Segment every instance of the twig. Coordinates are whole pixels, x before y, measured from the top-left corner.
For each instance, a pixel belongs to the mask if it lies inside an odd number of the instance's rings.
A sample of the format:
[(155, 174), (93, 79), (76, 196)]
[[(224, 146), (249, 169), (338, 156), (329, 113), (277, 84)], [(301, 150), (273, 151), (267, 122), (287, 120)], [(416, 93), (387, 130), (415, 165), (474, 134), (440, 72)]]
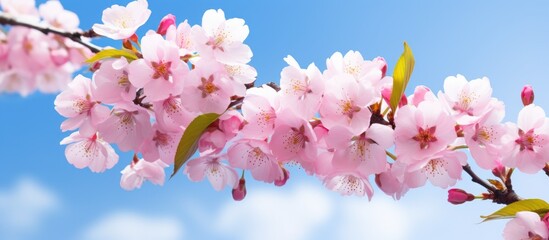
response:
[(21, 20), (16, 19), (5, 13), (0, 12), (0, 25), (20, 26), (29, 28), (37, 30), (45, 34), (49, 34), (50, 33), (67, 38), (73, 41), (82, 45), (87, 48), (94, 53), (100, 52), (101, 48), (97, 46), (87, 42), (83, 41), (82, 37), (93, 37), (100, 36), (91, 30), (84, 32), (74, 32), (74, 33), (62, 31), (62, 30), (50, 27)]
[(496, 188), (480, 178), (477, 174), (472, 171), (471, 167), (467, 164), (468, 165), (463, 166), (463, 170), (470, 175), (472, 179), (471, 180), (476, 183), (482, 186), (488, 190), (488, 191), (493, 192), (497, 191), (497, 189)]

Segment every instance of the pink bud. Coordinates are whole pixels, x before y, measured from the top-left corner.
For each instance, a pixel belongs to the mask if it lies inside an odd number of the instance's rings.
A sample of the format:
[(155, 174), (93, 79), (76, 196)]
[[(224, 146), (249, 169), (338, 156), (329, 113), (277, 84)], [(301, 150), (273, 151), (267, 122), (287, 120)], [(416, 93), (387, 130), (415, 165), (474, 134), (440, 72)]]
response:
[(275, 186), (284, 186), (289, 178), (290, 176), (289, 172), (284, 168), (282, 168), (283, 172), (283, 177), (282, 179), (278, 179), (274, 181)]
[(531, 85), (525, 85), (522, 90), (521, 94), (521, 98), (524, 106), (526, 106), (532, 104), (534, 100), (534, 94), (533, 89)]
[(169, 14), (164, 17), (163, 18), (160, 23), (157, 30), (157, 33), (161, 35), (165, 35), (167, 31), (170, 26), (175, 25), (176, 18), (174, 15), (170, 14)]
[(387, 69), (387, 64), (384, 58), (382, 57), (376, 57), (372, 62), (376, 64), (379, 69), (380, 69), (382, 73), (382, 77), (385, 77)]
[(492, 170), (492, 174), (497, 177), (500, 178), (505, 178), (506, 176), (506, 167), (499, 163), (498, 166), (493, 169)]
[[(382, 97), (387, 104), (390, 104), (390, 100), (392, 93), (392, 89), (390, 88), (382, 88), (381, 92), (382, 96)], [(399, 103), (399, 106), (397, 107), (402, 107), (408, 104), (408, 100), (407, 97), (403, 94)]]
[(236, 188), (232, 189), (232, 195), (234, 200), (236, 201), (240, 201), (244, 199), (247, 193), (245, 184), (245, 180), (242, 176), (242, 178), (240, 178), (238, 185)]
[(465, 203), (466, 201), (470, 201), (474, 200), (475, 196), (471, 194), (464, 191), (465, 190), (457, 189), (450, 189), (448, 192), (448, 202), (449, 202), (456, 205), (459, 204)]

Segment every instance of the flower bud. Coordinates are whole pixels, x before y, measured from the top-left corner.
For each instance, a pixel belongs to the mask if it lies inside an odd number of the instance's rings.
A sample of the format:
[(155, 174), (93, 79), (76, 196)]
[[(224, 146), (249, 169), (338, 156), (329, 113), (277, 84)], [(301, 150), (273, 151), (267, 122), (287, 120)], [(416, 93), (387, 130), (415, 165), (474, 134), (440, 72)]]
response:
[(174, 15), (170, 14), (164, 16), (161, 21), (158, 27), (157, 32), (157, 33), (161, 35), (165, 35), (167, 31), (170, 26), (175, 25), (176, 18)]
[(275, 180), (274, 185), (280, 187), (285, 185), (290, 176), (288, 171), (284, 168), (282, 168), (283, 172), (283, 178)]
[(450, 189), (448, 192), (448, 202), (449, 202), (456, 205), (464, 203), (467, 201), (471, 201), (475, 199), (475, 196), (460, 189)]
[(240, 201), (244, 199), (247, 193), (245, 184), (245, 180), (242, 176), (242, 178), (240, 178), (239, 182), (236, 188), (232, 189), (232, 195), (234, 200), (236, 201)]
[(506, 167), (500, 164), (499, 164), (493, 169), (492, 170), (492, 174), (497, 177), (501, 179), (505, 178), (506, 176)]
[(534, 94), (533, 89), (531, 85), (525, 85), (522, 90), (521, 94), (521, 98), (524, 106), (526, 106), (532, 104), (534, 100)]

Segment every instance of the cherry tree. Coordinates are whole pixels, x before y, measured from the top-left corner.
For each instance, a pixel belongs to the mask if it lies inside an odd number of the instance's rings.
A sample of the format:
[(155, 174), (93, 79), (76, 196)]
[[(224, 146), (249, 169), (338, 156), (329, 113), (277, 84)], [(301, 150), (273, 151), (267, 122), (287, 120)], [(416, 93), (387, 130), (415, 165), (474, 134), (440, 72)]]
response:
[[(549, 239), (549, 204), (542, 199), (523, 199), (514, 191), (511, 179), (514, 172), (533, 174), (543, 170), (549, 177), (549, 121), (543, 109), (535, 104), (532, 86), (525, 86), (520, 95), (524, 108), (519, 112), (516, 123), (501, 121), (505, 115), (505, 104), (493, 96), (489, 78), (469, 79), (461, 75), (446, 77), (441, 92), (435, 93), (426, 86), (415, 86), (412, 95), (405, 95), (414, 67), (415, 60), (410, 46), (405, 42), (403, 52), (393, 69), (392, 76), (388, 74), (389, 64), (381, 57), (366, 60), (358, 51), (337, 52), (327, 58), (326, 69), (320, 69), (314, 64), (302, 65), (291, 56), (285, 58), (287, 65), (280, 73), (280, 82), (255, 86), (257, 72), (249, 63), (253, 54), (245, 42), (250, 30), (243, 19), (226, 17), (223, 10), (206, 10), (199, 25), (176, 21), (176, 16), (169, 14), (162, 19), (156, 28), (139, 37), (136, 32), (152, 15), (146, 0), (133, 1), (125, 6), (114, 5), (103, 11), (102, 21), (86, 32), (78, 28), (78, 15), (67, 10), (57, 1), (49, 1), (36, 7), (33, 0), (1, 0), (0, 24), (8, 26), (0, 35), (0, 91), (28, 94), (36, 90), (48, 93), (61, 91), (54, 102), (56, 111), (66, 119), (59, 128), (69, 136), (61, 141), (68, 162), (79, 169), (88, 168), (93, 172), (104, 172), (120, 162), (127, 165), (121, 173), (120, 186), (127, 191), (139, 188), (147, 181), (158, 185), (164, 185), (166, 168), (172, 166), (171, 177), (182, 171), (192, 181), (209, 181), (216, 191), (230, 187), (234, 199), (241, 202), (246, 196), (246, 178), (281, 187), (290, 179), (289, 164), (299, 165), (307, 174), (316, 176), (328, 189), (341, 194), (374, 197), (373, 183), (384, 193), (398, 200), (410, 190), (430, 184), (448, 190), (448, 203), (459, 204), (476, 200), (485, 200), (506, 206), (491, 214), (482, 217), (486, 220), (512, 218), (503, 230), (504, 239)], [(475, 183), (485, 188), (485, 192), (475, 195), (461, 189), (450, 188), (466, 174)], [(90, 43), (96, 36), (121, 41), (123, 48), (101, 48)], [(496, 179), (483, 180), (473, 171), (470, 163), (492, 173)], [(72, 76), (84, 63), (89, 66), (91, 76)], [(121, 151), (133, 153), (133, 159), (120, 159), (113, 145)]]

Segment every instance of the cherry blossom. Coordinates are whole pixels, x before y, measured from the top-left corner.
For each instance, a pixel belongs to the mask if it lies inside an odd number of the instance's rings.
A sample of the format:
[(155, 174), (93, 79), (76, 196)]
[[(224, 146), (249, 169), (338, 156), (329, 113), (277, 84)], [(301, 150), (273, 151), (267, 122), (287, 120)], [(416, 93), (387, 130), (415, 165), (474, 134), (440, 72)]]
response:
[(119, 158), (115, 151), (109, 144), (99, 137), (97, 133), (94, 133), (90, 135), (84, 135), (79, 132), (74, 132), (69, 136), (62, 140), (60, 144), (64, 145), (68, 144), (65, 150), (66, 157), (69, 163), (80, 169), (87, 167), (89, 167), (92, 172), (102, 172), (113, 167), (117, 163)]
[(456, 134), (454, 130), (455, 123), (453, 119), (444, 111), (439, 103), (432, 101), (423, 101), (416, 107), (412, 105), (407, 105), (399, 109), (395, 118), (395, 122), (396, 126), (395, 131), (395, 149), (400, 161), (404, 161), (408, 162), (409, 157), (413, 156), (418, 159), (422, 159), (442, 150), (456, 139)]
[(221, 9), (215, 10), (210, 9), (205, 12), (202, 19), (202, 28), (193, 28), (192, 35), (197, 47), (198, 52), (205, 56), (209, 56), (222, 63), (227, 64), (244, 64), (249, 62), (252, 56), (252, 51), (247, 45), (243, 44), (249, 33), (249, 29), (243, 19), (238, 18), (226, 19), (224, 13)]
[(293, 111), (296, 115), (306, 119), (312, 118), (319, 108), (325, 88), (323, 77), (319, 70), (314, 64), (310, 64), (307, 69), (301, 69), (296, 60), (292, 56), (287, 56), (285, 59), (289, 66), (285, 67), (281, 72), (280, 87), (281, 88), (280, 93), (281, 94), (280, 103)]
[(128, 61), (124, 58), (120, 58), (115, 60), (107, 60), (103, 62), (97, 71), (93, 75), (92, 91), (94, 96), (100, 101), (104, 103), (113, 104), (124, 101), (131, 101), (135, 98), (136, 92), (136, 87), (129, 82), (128, 69)]
[(54, 103), (56, 111), (63, 116), (69, 118), (61, 124), (62, 131), (73, 130), (77, 128), (81, 128), (81, 130), (88, 131), (95, 128), (109, 116), (109, 109), (106, 107), (99, 104), (94, 98), (91, 92), (91, 80), (79, 74), (69, 85), (67, 90), (58, 95), (55, 100)]
[(549, 238), (549, 233), (548, 229), (545, 225), (545, 223), (540, 220), (538, 213), (525, 211), (520, 212), (516, 213), (516, 217), (507, 223), (503, 231), (503, 236), (505, 240), (530, 239), (536, 239), (543, 240)]
[(506, 129), (504, 125), (500, 123), (504, 116), (504, 107), (502, 102), (497, 102), (489, 113), (488, 113), (476, 123), (463, 128), (463, 130), (465, 137), (465, 141), (476, 163), (482, 168), (490, 170), (496, 167), (501, 160), (501, 151), (502, 145), (501, 140), (506, 132)]
[(502, 139), (502, 161), (505, 166), (518, 168), (521, 171), (527, 173), (535, 173), (543, 168), (549, 160), (549, 148), (547, 148), (549, 137), (549, 122), (542, 108), (533, 104), (526, 106), (519, 112), (517, 124), (509, 123), (506, 126), (507, 130), (505, 135)]
[(488, 78), (477, 79), (469, 81), (467, 81), (463, 75), (457, 75), (456, 77), (452, 76), (447, 77), (444, 82), (444, 93), (439, 93), (438, 95), (441, 100), (447, 107), (458, 124), (463, 125), (468, 125), (477, 122), (479, 118), (483, 116), (489, 110), (492, 92), (492, 89)]
[(144, 93), (148, 101), (156, 101), (166, 99), (170, 94), (177, 95), (183, 91), (184, 83), (183, 79), (189, 70), (187, 66), (182, 63), (179, 58), (178, 49), (173, 43), (163, 39), (161, 35), (155, 33), (151, 33), (143, 37), (141, 43), (143, 55), (143, 59), (139, 59), (132, 62), (128, 67), (128, 76), (129, 80), (135, 87), (144, 89)]
[(224, 186), (228, 186), (232, 188), (235, 188), (238, 182), (238, 175), (236, 171), (231, 167), (221, 163), (221, 158), (224, 156), (214, 153), (212, 149), (212, 151), (206, 151), (201, 153), (200, 157), (191, 160), (187, 163), (184, 171), (188, 176), (190, 180), (195, 181), (200, 181), (207, 177), (211, 184), (213, 188), (217, 191), (222, 190)]
[(109, 117), (103, 122), (97, 126), (99, 132), (106, 141), (117, 144), (122, 151), (128, 151), (132, 149), (138, 149), (144, 141), (152, 135), (152, 131), (149, 113), (142, 109), (134, 105), (126, 104), (121, 104), (114, 107), (111, 112)]
[(187, 85), (183, 93), (186, 97), (187, 101), (184, 102), (184, 106), (190, 111), (194, 112), (211, 113), (221, 113), (225, 111), (230, 102), (230, 97), (232, 96), (233, 90), (228, 80), (226, 79), (223, 67), (219, 64), (212, 61), (201, 60), (196, 66), (194, 70), (189, 73)]
[(372, 88), (367, 88), (360, 85), (353, 79), (346, 75), (338, 75), (331, 78), (326, 87), (331, 90), (325, 93), (320, 109), (323, 125), (329, 129), (335, 126), (341, 125), (349, 127), (352, 133), (357, 134), (364, 132), (370, 124), (371, 111), (367, 107), (374, 102), (373, 94), (374, 95)]
[(140, 159), (135, 158), (132, 162), (121, 171), (122, 175), (120, 182), (120, 186), (125, 190), (130, 191), (141, 187), (144, 181), (147, 180), (151, 182), (156, 185), (163, 185), (165, 180), (165, 175), (164, 168), (169, 166), (167, 164), (160, 160), (153, 161), (151, 162)]
[(148, 4), (147, 0), (137, 0), (129, 3), (125, 6), (113, 5), (103, 11), (102, 18), (103, 24), (94, 24), (93, 29), (97, 34), (116, 40), (126, 39), (132, 36), (140, 26), (146, 23), (152, 12), (148, 9)]
[(227, 153), (230, 165), (236, 167), (243, 169), (249, 170), (254, 178), (254, 179), (270, 183), (284, 178), (284, 173), (281, 166), (272, 153), (267, 142), (259, 140), (245, 139), (237, 142), (230, 147)]

